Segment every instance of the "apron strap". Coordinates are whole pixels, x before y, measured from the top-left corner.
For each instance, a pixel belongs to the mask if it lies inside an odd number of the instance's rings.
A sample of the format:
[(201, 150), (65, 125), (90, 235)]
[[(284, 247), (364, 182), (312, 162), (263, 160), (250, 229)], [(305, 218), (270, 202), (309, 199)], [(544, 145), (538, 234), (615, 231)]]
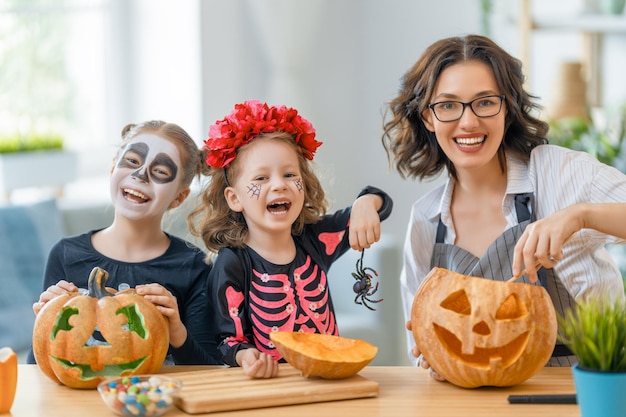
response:
[(530, 202), (532, 205), (532, 193), (521, 193), (523, 194), (518, 194), (514, 197), (516, 213), (517, 214), (518, 224), (531, 219), (531, 215), (530, 211), (528, 207)]
[[(533, 193), (522, 193), (515, 195), (515, 205), (518, 223), (522, 223), (524, 221), (529, 221), (531, 222), (535, 220), (535, 216), (530, 214), (529, 206), (533, 204)], [(547, 272), (543, 266), (537, 272), (540, 284), (547, 289)]]
[[(529, 206), (533, 204), (533, 193), (521, 193), (515, 195), (514, 199), (517, 218), (520, 224), (526, 221), (531, 222), (535, 220), (529, 208)], [(436, 243), (444, 243), (445, 236), (447, 229), (440, 217), (437, 228), (436, 237)], [(537, 272), (540, 284), (545, 288), (547, 288), (547, 272), (543, 266)]]

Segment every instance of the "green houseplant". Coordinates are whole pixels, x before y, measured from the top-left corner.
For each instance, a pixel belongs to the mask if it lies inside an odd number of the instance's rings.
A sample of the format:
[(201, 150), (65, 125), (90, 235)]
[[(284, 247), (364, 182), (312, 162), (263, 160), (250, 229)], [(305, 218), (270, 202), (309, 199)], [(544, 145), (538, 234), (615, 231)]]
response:
[(572, 368), (577, 395), (582, 417), (626, 417), (626, 304), (621, 299), (613, 302), (604, 301), (584, 301), (563, 315), (558, 315), (559, 331), (558, 337), (575, 355), (578, 361)]
[[(579, 151), (587, 152), (605, 164), (613, 166), (626, 174), (626, 102), (620, 105), (609, 107), (600, 112), (588, 112), (587, 117), (567, 117), (549, 121), (550, 128), (547, 137), (550, 143)], [(607, 246), (612, 255), (617, 262), (626, 283), (626, 245), (617, 244)], [(596, 116), (594, 121), (592, 113)]]
[(26, 152), (48, 150), (62, 150), (64, 146), (63, 136), (52, 134), (47, 135), (39, 134), (31, 134), (26, 136), (16, 135), (0, 135), (0, 154), (5, 154), (21, 152)]
[(614, 166), (622, 171), (626, 171), (626, 103), (613, 108), (606, 109), (605, 114), (606, 121), (601, 123), (593, 119), (590, 113), (587, 118), (579, 117), (567, 117), (549, 121), (550, 128), (548, 132), (548, 139), (550, 143), (589, 153), (605, 164)]
[(62, 194), (62, 186), (74, 180), (77, 174), (77, 156), (74, 152), (68, 151), (64, 148), (64, 141), (62, 136), (54, 134), (0, 135), (0, 201), (10, 201), (12, 192), (18, 189), (36, 187), (55, 187), (58, 195)]

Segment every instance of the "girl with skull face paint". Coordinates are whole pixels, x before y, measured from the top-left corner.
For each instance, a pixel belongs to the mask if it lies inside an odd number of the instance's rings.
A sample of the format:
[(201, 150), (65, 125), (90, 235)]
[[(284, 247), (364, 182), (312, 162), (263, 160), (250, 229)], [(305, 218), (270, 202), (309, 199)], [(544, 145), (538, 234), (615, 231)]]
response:
[[(177, 125), (160, 121), (148, 121), (137, 125), (129, 124), (122, 131), (123, 142), (113, 162), (110, 177), (110, 193), (115, 212), (113, 222), (109, 227), (62, 239), (51, 249), (43, 282), (43, 292), (33, 308), (36, 315), (51, 298), (86, 287), (91, 269), (98, 266), (109, 272), (107, 286), (119, 289), (131, 287), (154, 303), (158, 310), (169, 319), (170, 347), (167, 363), (180, 364), (218, 364), (215, 337), (210, 318), (210, 311), (205, 292), (207, 278), (211, 267), (204, 252), (190, 243), (163, 231), (161, 224), (164, 214), (169, 210), (179, 206), (189, 196), (192, 179), (204, 170), (203, 153), (187, 133)], [(97, 339), (94, 343), (108, 343)], [(31, 354), (28, 362), (35, 362)]]
[[(424, 179), (436, 176), (444, 169), (449, 173), (446, 184), (425, 195), (413, 205), (406, 236), (401, 284), (404, 313), (409, 328), (413, 298), (422, 280), (434, 266), (439, 266), (462, 274), (497, 280), (506, 280), (526, 269), (525, 281), (544, 285), (551, 297), (556, 310), (561, 313), (579, 301), (590, 298), (623, 299), (624, 291), (621, 273), (604, 248), (609, 243), (626, 244), (626, 223), (622, 221), (626, 206), (626, 176), (614, 168), (602, 164), (587, 154), (547, 144), (546, 136), (548, 124), (536, 117), (534, 98), (523, 89), (524, 78), (520, 62), (489, 39), (481, 36), (469, 35), (440, 40), (431, 45), (403, 78), (399, 93), (391, 102), (384, 126), (383, 144), (400, 176)], [(557, 345), (549, 365), (570, 366), (574, 358)], [(406, 333), (413, 362), (429, 367), (414, 348), (412, 335)]]
[(238, 105), (227, 117), (211, 126), (205, 145), (211, 180), (202, 193), (203, 204), (191, 213), (191, 217), (200, 219), (192, 233), (202, 237), (208, 249), (218, 253), (209, 278), (208, 293), (216, 307), (219, 348), (224, 363), (231, 366), (242, 366), (248, 376), (258, 378), (274, 377), (278, 371), (277, 361), (283, 360), (268, 337), (272, 331), (297, 331), (339, 334), (326, 279), (327, 272), (331, 264), (351, 247), (356, 250), (367, 248), (380, 239), (380, 221), (388, 217), (393, 203), (386, 193), (373, 187), (364, 188), (351, 207), (326, 216), (327, 205), (324, 192), (309, 162), (320, 143), (315, 140), (315, 130), (296, 110), (282, 106), (272, 106), (252, 100)]

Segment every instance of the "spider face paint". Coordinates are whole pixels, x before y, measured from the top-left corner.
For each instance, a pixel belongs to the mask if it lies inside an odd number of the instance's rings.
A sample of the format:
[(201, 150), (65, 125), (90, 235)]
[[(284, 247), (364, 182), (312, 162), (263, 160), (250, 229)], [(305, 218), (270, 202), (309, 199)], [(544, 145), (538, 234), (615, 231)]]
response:
[(295, 184), (296, 188), (300, 191), (303, 191), (304, 187), (303, 183), (302, 178), (298, 178), (295, 180)]
[(248, 187), (248, 194), (251, 198), (256, 197), (257, 201), (259, 199), (261, 191), (261, 185), (255, 183), (251, 183)]
[(131, 176), (141, 181), (148, 183), (152, 181), (159, 184), (165, 184), (174, 181), (177, 175), (178, 166), (167, 153), (159, 152), (158, 146), (152, 152), (149, 145), (143, 142), (136, 142), (128, 145), (118, 163), (116, 167), (120, 168), (135, 169)]

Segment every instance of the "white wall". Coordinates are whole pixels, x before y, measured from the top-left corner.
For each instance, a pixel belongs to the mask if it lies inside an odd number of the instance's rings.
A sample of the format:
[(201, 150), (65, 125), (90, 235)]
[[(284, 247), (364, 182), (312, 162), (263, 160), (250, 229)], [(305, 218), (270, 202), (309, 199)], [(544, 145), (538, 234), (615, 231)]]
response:
[[(367, 184), (378, 186), (388, 192), (395, 201), (393, 216), (384, 224), (384, 230), (402, 243), (411, 203), (433, 185), (402, 179), (388, 168), (387, 158), (381, 143), (382, 110), (385, 102), (391, 99), (398, 87), (400, 78), (416, 60), (428, 44), (441, 37), (477, 31), (479, 22), (478, 1), (452, 0), (441, 2), (406, 0), (312, 0), (317, 10), (288, 16), (280, 16), (291, 0), (234, 0), (202, 2), (202, 27), (204, 118), (206, 127), (229, 112), (234, 103), (254, 98), (276, 104), (281, 103), (298, 108), (316, 127), (319, 139), (324, 142), (315, 159), (335, 209), (350, 204), (360, 189)], [(295, 19), (296, 24), (288, 36), (301, 37), (306, 49), (293, 51), (294, 87), (298, 93), (283, 89), (277, 92), (273, 89), (270, 56), (273, 45), (262, 45), (263, 33), (258, 27), (258, 10), (250, 4), (263, 2), (274, 14), (273, 26), (280, 25), (282, 19)], [(298, 43), (293, 39), (276, 39), (275, 43)], [(313, 28), (312, 40), (303, 28)], [(315, 22), (306, 22), (309, 15)], [(301, 10), (302, 2), (295, 2)]]

